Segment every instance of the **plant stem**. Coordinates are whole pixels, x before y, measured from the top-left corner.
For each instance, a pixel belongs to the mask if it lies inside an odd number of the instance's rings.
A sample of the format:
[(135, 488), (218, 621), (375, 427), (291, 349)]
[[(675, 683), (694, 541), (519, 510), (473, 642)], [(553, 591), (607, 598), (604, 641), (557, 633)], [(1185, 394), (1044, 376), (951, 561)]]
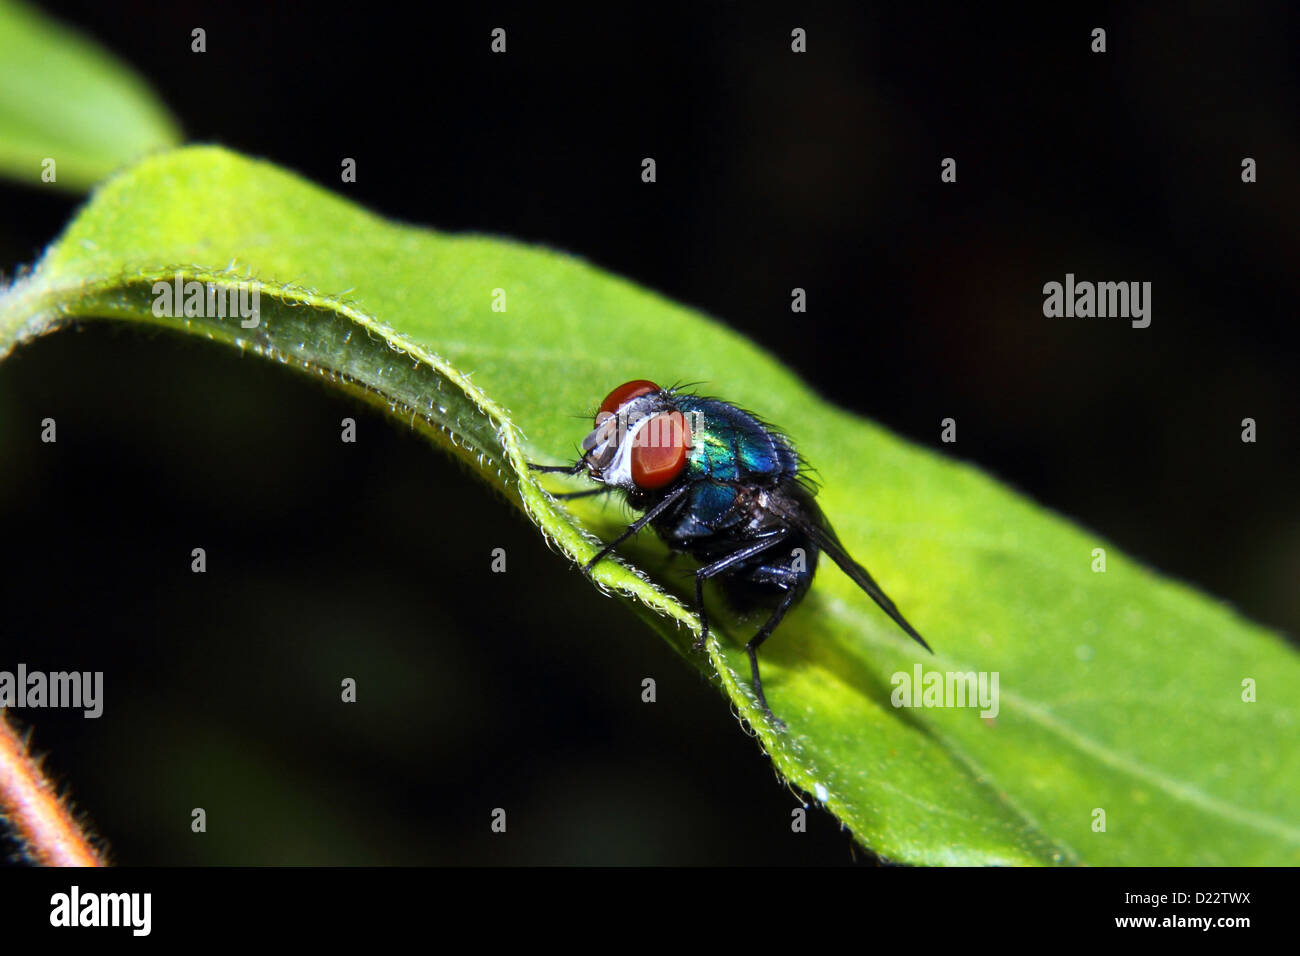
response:
[(40, 866), (103, 866), (106, 862), (71, 812), (65, 800), (60, 798), (53, 784), (44, 774), (37, 760), (31, 756), (26, 738), (15, 730), (4, 713), (0, 710), (0, 817), (8, 823), (23, 852), (30, 861)]

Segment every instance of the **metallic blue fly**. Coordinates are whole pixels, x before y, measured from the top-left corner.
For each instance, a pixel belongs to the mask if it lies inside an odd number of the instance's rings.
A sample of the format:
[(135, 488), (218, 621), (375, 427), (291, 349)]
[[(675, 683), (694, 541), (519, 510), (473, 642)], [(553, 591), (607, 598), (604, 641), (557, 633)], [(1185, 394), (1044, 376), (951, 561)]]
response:
[(586, 564), (588, 572), (617, 546), (649, 524), (673, 550), (689, 553), (703, 565), (695, 573), (695, 598), (702, 630), (695, 647), (702, 647), (710, 631), (702, 593), (705, 581), (717, 576), (729, 601), (740, 610), (770, 606), (770, 616), (747, 645), (757, 703), (779, 725), (768, 706), (760, 677), (757, 651), (793, 605), (807, 593), (815, 573), (819, 554), (824, 552), (906, 632), (929, 651), (929, 647), (865, 569), (848, 555), (814, 498), (815, 488), (800, 471), (803, 464), (788, 438), (753, 415), (725, 401), (664, 389), (644, 379), (622, 384), (607, 396), (595, 417), (595, 427), (581, 443), (582, 456), (570, 466), (530, 466), (533, 470), (576, 475), (583, 471), (601, 487), (556, 497), (567, 498), (620, 491), (641, 516)]

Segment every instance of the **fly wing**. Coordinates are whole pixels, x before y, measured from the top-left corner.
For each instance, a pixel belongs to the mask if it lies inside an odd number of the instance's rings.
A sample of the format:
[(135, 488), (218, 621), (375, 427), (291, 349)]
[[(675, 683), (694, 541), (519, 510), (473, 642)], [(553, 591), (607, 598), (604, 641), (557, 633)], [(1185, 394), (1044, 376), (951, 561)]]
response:
[(769, 507), (787, 526), (806, 535), (825, 553), (909, 635), (928, 651), (933, 652), (927, 643), (905, 618), (893, 602), (883, 591), (867, 570), (850, 556), (831, 529), (815, 521), (798, 504), (775, 494), (769, 501)]

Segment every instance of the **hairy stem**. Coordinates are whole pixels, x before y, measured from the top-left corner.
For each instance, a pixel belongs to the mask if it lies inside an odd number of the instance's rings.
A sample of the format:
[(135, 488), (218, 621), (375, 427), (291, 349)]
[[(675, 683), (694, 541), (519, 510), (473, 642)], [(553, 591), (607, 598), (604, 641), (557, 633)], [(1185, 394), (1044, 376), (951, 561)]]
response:
[(7, 822), (26, 857), (35, 864), (45, 866), (102, 866), (106, 863), (85, 832), (29, 750), (27, 741), (11, 724), (0, 710), (0, 818)]

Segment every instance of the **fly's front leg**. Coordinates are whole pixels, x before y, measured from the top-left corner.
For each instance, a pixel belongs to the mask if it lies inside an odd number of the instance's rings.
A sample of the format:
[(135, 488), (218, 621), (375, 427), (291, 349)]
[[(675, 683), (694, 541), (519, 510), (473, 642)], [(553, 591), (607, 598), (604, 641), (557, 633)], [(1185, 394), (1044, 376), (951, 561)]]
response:
[[(535, 472), (546, 474), (552, 473), (576, 476), (587, 466), (586, 454), (571, 465), (545, 465), (529, 462), (528, 469)], [(596, 488), (573, 492), (554, 493), (550, 495), (557, 500), (565, 500), (607, 494), (614, 490), (613, 486), (604, 485)]]
[(578, 475), (586, 465), (585, 456), (572, 465), (546, 465), (530, 462), (528, 464), (529, 470), (541, 473), (555, 473), (571, 475)]
[(585, 497), (608, 494), (615, 490), (613, 486), (602, 486), (592, 489), (588, 489), (580, 491), (560, 493), (550, 495), (557, 500), (568, 500)]

